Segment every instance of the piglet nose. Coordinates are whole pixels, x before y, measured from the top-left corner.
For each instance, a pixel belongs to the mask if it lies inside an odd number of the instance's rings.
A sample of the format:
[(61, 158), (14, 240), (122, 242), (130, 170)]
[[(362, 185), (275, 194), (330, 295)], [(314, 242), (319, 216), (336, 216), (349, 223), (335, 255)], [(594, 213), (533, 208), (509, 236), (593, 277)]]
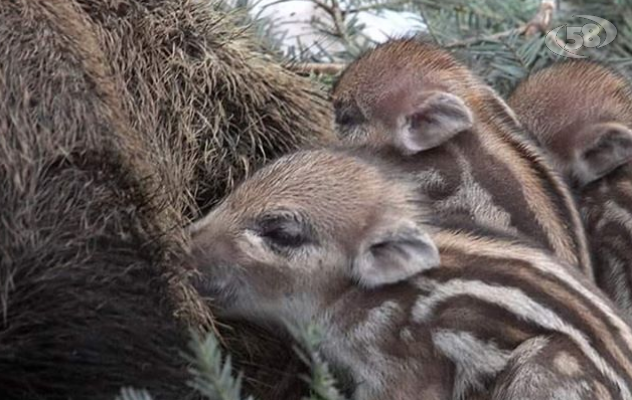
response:
[(190, 256), (192, 264), (199, 270), (203, 271), (214, 266), (230, 264), (235, 254), (235, 247), (226, 236), (211, 227), (206, 227), (202, 228), (194, 229), (189, 232), (190, 238)]

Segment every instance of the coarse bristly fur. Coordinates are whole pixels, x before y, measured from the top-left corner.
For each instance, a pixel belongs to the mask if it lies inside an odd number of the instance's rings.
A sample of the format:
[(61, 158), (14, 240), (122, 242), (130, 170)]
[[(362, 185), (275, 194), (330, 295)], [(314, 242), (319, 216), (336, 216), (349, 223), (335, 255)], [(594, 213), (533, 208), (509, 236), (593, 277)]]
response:
[(371, 143), (377, 146), (388, 144), (398, 149), (406, 159), (409, 171), (417, 175), (420, 189), (427, 191), (433, 200), (432, 210), (446, 219), (465, 220), (514, 235), (519, 234), (549, 249), (561, 258), (590, 276), (592, 272), (586, 239), (578, 212), (568, 189), (524, 133), (513, 112), (501, 98), (448, 52), (431, 44), (413, 39), (391, 41), (370, 50), (347, 67), (335, 85), (332, 92), (338, 133), (348, 143)]
[(583, 60), (558, 63), (536, 72), (524, 80), (511, 95), (509, 101), (522, 122), (537, 139), (554, 164), (574, 190), (586, 228), (594, 262), (596, 283), (632, 318), (632, 175), (632, 85), (627, 78), (613, 69), (598, 63)]
[[(121, 99), (134, 128), (144, 133), (154, 151), (151, 157), (170, 186), (178, 188), (173, 195), (175, 203), (190, 205), (188, 201), (177, 198), (194, 186), (196, 203), (204, 211), (214, 204), (249, 172), (275, 156), (297, 148), (330, 142), (333, 138), (333, 120), (331, 107), (324, 93), (308, 80), (300, 78), (258, 53), (257, 43), (248, 30), (235, 26), (232, 16), (220, 11), (213, 1), (173, 0), (76, 0), (92, 20), (104, 52), (112, 64), (113, 72), (124, 80)], [(199, 210), (195, 207), (187, 213), (197, 216)], [(172, 164), (186, 166), (173, 172)]]
[[(186, 245), (182, 228), (198, 211), (197, 205), (213, 204), (251, 166), (291, 149), (328, 140), (329, 109), (311, 84), (258, 55), (247, 34), (232, 24), (231, 19), (207, 4), (192, 1), (80, 0), (21, 0), (2, 3), (0, 10), (0, 199), (0, 391), (2, 399), (113, 399), (123, 385), (149, 389), (155, 399), (185, 399), (195, 396), (186, 384), (189, 377), (181, 353), (189, 339), (189, 329), (211, 329), (214, 318), (205, 302), (187, 281), (191, 272), (183, 261)], [(296, 364), (278, 362), (292, 351), (268, 333), (237, 328), (225, 336), (232, 352), (247, 365), (247, 384), (263, 398), (293, 397), (298, 378), (279, 377), (285, 367), (296, 369)], [(272, 389), (252, 381), (287, 382)]]
[(205, 217), (191, 226), (192, 258), (201, 273), (197, 282), (200, 291), (213, 297), (224, 314), (275, 324), (287, 321), (295, 324), (318, 323), (326, 334), (319, 350), (330, 363), (352, 377), (354, 400), (394, 399), (399, 400), (435, 399), (458, 400), (556, 399), (599, 400), (632, 399), (632, 331), (612, 304), (585, 275), (557, 260), (549, 251), (522, 242), (519, 237), (503, 235), (465, 220), (444, 225), (444, 218), (433, 215), (430, 200), (422, 197), (402, 157), (387, 157), (370, 146), (304, 151), (283, 157), (254, 174)]

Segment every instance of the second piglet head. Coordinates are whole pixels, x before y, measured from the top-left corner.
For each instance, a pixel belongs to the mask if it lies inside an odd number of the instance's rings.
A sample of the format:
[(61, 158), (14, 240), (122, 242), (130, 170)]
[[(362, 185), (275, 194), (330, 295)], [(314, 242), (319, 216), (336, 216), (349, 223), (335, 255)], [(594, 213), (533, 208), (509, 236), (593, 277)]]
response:
[(458, 134), (473, 128), (475, 116), (464, 95), (472, 93), (481, 85), (467, 68), (459, 63), (446, 51), (428, 43), (408, 39), (391, 41), (377, 47), (349, 65), (334, 86), (332, 94), (336, 117), (336, 131), (345, 142), (395, 145), (403, 154), (412, 154), (439, 146)]
[(547, 153), (557, 169), (578, 192), (583, 191), (589, 184), (604, 179), (622, 166), (629, 165), (632, 160), (632, 85), (627, 77), (616, 70), (595, 62), (583, 60), (574, 60), (555, 64), (534, 73), (521, 82), (512, 94), (509, 101), (522, 122), (537, 139)]
[(350, 154), (333, 150), (304, 151), (284, 157), (259, 171), (241, 185), (208, 215), (190, 228), (192, 240), (192, 256), (202, 275), (200, 289), (218, 302), (225, 315), (277, 321), (281, 319), (310, 320), (329, 302), (333, 301), (347, 289), (358, 285), (368, 289), (395, 283), (439, 264), (438, 251), (431, 239), (420, 226), (419, 200), (407, 183), (388, 175), (386, 169)]

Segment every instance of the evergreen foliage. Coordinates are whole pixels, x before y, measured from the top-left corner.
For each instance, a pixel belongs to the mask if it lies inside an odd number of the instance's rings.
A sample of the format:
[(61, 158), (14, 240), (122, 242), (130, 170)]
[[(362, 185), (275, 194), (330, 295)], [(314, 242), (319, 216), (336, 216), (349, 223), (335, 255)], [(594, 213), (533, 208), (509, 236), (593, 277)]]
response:
[(224, 357), (221, 350), (220, 343), (214, 333), (210, 332), (203, 338), (194, 333), (190, 346), (191, 354), (185, 356), (191, 364), (190, 370), (192, 378), (189, 384), (209, 400), (253, 400), (252, 397), (242, 397), (242, 377), (241, 373), (234, 375), (230, 356)]
[[(191, 379), (188, 383), (201, 394), (206, 400), (256, 400), (249, 396), (243, 396), (242, 391), (243, 374), (234, 372), (230, 355), (224, 356), (219, 339), (213, 332), (209, 332), (203, 337), (196, 333), (192, 333), (192, 339), (189, 346), (189, 352), (184, 355), (190, 365)], [(289, 330), (297, 342), (295, 349), (298, 355), (311, 369), (311, 376), (305, 378), (310, 386), (310, 396), (303, 400), (346, 400), (336, 386), (336, 382), (327, 363), (323, 361), (317, 350), (319, 345), (322, 341), (322, 336), (318, 328), (312, 324), (307, 326), (289, 326)], [(115, 400), (153, 400), (151, 396), (147, 391), (128, 388), (124, 388)]]
[[(311, 0), (322, 10), (311, 20), (315, 30), (323, 33), (322, 43), (327, 43), (316, 56), (306, 48), (289, 50), (286, 55), (296, 62), (324, 63), (339, 62), (341, 66), (375, 44), (363, 32), (363, 27), (357, 16), (362, 12), (382, 13), (386, 10), (395, 11), (407, 11), (426, 25), (428, 30), (419, 34), (453, 51), (490, 84), (503, 94), (507, 94), (517, 82), (532, 71), (566, 58), (553, 53), (546, 45), (546, 33), (560, 25), (583, 26), (591, 21), (576, 16), (581, 15), (596, 16), (610, 21), (617, 29), (618, 33), (615, 41), (603, 47), (583, 47), (576, 53), (617, 66), (627, 73), (632, 72), (632, 2), (628, 0), (391, 0)], [(262, 37), (271, 42), (273, 47), (283, 41), (287, 32), (272, 19), (258, 19), (254, 23)], [(563, 27), (558, 35), (558, 40), (564, 42), (566, 31)], [(605, 33), (602, 28), (597, 34), (602, 43), (605, 39)], [(252, 6), (257, 0), (240, 3)], [(337, 49), (327, 53), (327, 47)], [(545, 15), (551, 18), (543, 21)], [(345, 51), (338, 50), (341, 45)], [(282, 3), (290, 0), (278, 0)]]
[(120, 395), (115, 400), (153, 400), (152, 396), (148, 392), (144, 390), (139, 390), (131, 388), (122, 388)]

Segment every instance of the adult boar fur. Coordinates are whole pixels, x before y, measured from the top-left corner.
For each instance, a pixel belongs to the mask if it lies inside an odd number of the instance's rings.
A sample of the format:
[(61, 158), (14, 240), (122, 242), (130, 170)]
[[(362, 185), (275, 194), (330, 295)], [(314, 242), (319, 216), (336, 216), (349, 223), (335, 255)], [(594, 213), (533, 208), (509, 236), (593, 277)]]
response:
[[(214, 202), (248, 166), (279, 153), (326, 137), (329, 112), (308, 83), (300, 80), (254, 53), (248, 38), (238, 37), (229, 21), (210, 8), (185, 1), (115, 1), (26, 0), (4, 3), (0, 10), (0, 174), (0, 391), (5, 399), (44, 398), (113, 398), (121, 386), (147, 387), (157, 399), (182, 399), (192, 396), (180, 352), (188, 339), (187, 325), (205, 329), (213, 319), (198, 295), (186, 285), (187, 272), (180, 258), (184, 245), (181, 226), (197, 212), (194, 193), (200, 205)], [(260, 355), (262, 341), (251, 331), (235, 333), (233, 342), (248, 338), (251, 352)], [(196, 180), (203, 181), (203, 190), (197, 191)], [(270, 347), (279, 347), (273, 339), (267, 338)]]
[[(219, 11), (210, 1), (168, 0), (77, 0), (94, 22), (104, 50), (111, 62), (115, 73), (125, 80), (123, 104), (130, 117), (132, 126), (152, 140), (154, 162), (168, 178), (178, 193), (186, 193), (188, 187), (200, 185), (196, 193), (197, 202), (205, 211), (249, 171), (275, 156), (296, 148), (328, 141), (332, 138), (333, 115), (323, 93), (307, 80), (298, 78), (281, 66), (257, 54), (257, 42), (241, 28), (238, 32), (231, 17)], [(173, 171), (173, 163), (187, 167)], [(173, 159), (163, 159), (166, 153)]]

